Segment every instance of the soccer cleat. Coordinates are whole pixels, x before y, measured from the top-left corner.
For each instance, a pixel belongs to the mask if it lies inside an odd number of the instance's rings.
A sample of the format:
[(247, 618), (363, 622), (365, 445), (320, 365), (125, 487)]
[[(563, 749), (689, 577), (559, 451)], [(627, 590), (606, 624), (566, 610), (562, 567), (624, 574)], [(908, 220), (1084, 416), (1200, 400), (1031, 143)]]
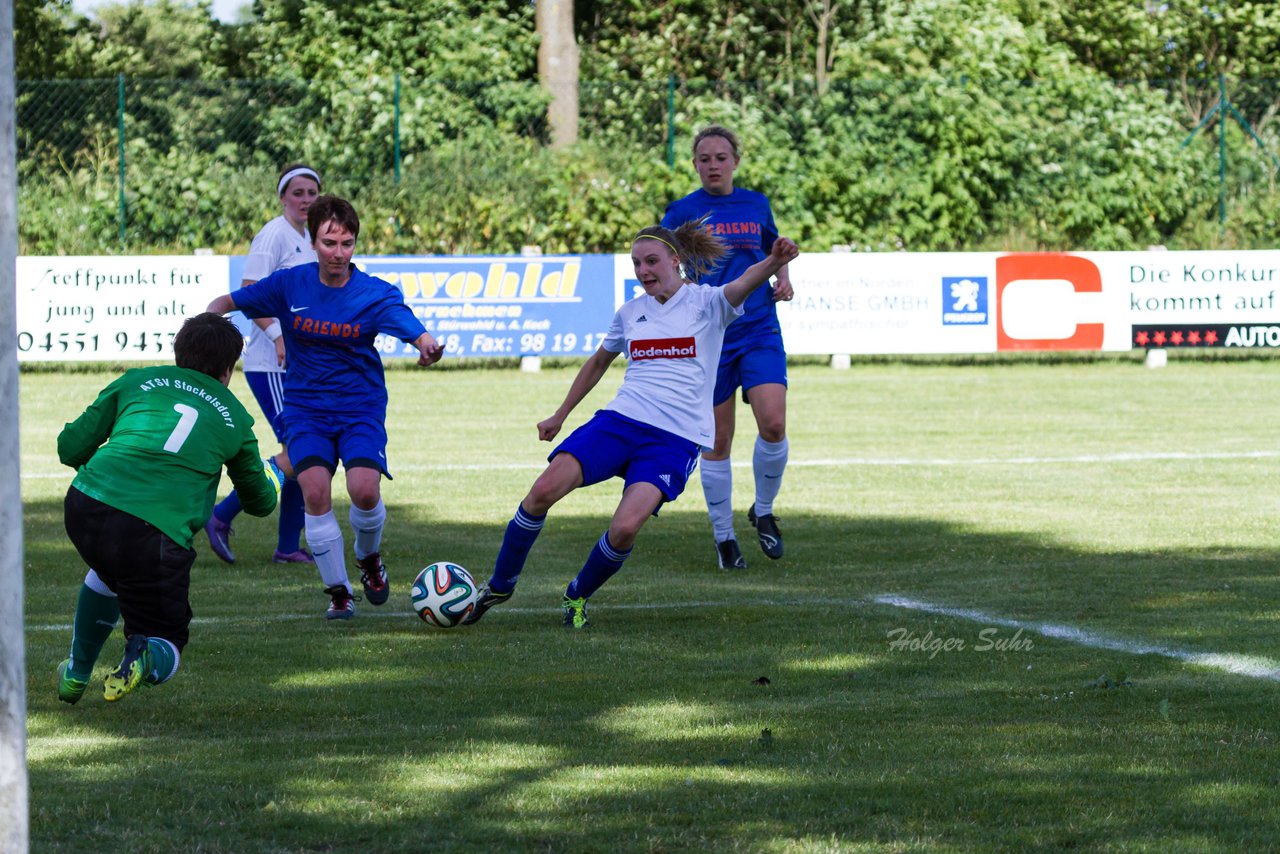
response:
[(772, 514), (756, 515), (754, 503), (748, 512), (748, 520), (757, 530), (760, 547), (766, 556), (775, 560), (783, 557), (783, 539), (778, 527), (776, 517)]
[(390, 591), (389, 582), (387, 574), (378, 552), (374, 552), (357, 561), (361, 571), (361, 581), (364, 591), (364, 597), (371, 605), (380, 606), (387, 601)]
[(58, 696), (61, 701), (71, 704), (77, 703), (87, 688), (88, 680), (81, 680), (69, 674), (71, 659), (66, 659), (57, 668), (59, 680), (58, 685)]
[(564, 626), (568, 628), (580, 629), (585, 628), (588, 624), (586, 613), (587, 599), (583, 598), (572, 599), (566, 594), (561, 602), (564, 609)]
[(716, 543), (718, 566), (722, 569), (746, 569), (747, 565), (736, 539), (730, 539), (725, 541)]
[(286, 476), (274, 457), (263, 458), (263, 468), (264, 472), (275, 491), (278, 497), (286, 480)]
[(331, 602), (325, 614), (325, 618), (329, 620), (350, 620), (355, 614), (354, 597), (345, 585), (338, 584), (325, 589), (325, 593), (331, 597)]
[(235, 557), (229, 546), (229, 538), (234, 533), (229, 523), (223, 522), (212, 514), (204, 527), (212, 550), (222, 561), (232, 565), (235, 561)]
[(469, 625), (478, 622), (485, 612), (495, 605), (505, 602), (511, 598), (513, 591), (505, 593), (495, 593), (487, 584), (479, 589), (476, 602), (471, 613), (461, 621), (463, 625)]
[(275, 551), (272, 558), (272, 562), (278, 564), (304, 564), (315, 565), (315, 560), (311, 553), (305, 549), (301, 548), (296, 551), (286, 553), (279, 550)]
[(147, 636), (134, 634), (127, 639), (124, 655), (116, 670), (107, 676), (104, 683), (104, 699), (109, 702), (115, 702), (135, 689), (142, 681), (151, 668), (151, 663)]

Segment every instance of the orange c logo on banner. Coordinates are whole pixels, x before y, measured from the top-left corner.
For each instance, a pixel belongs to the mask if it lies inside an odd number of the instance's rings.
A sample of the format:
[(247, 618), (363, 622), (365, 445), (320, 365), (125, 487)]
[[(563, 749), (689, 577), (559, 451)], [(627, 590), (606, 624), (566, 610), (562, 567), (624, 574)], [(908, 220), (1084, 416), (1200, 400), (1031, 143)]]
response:
[(1003, 313), (1003, 295), (1006, 287), (1015, 282), (1029, 281), (1068, 282), (1076, 293), (1100, 293), (1102, 289), (1101, 274), (1096, 265), (1086, 259), (1070, 255), (1045, 253), (1009, 255), (996, 258), (996, 326), (998, 350), (1101, 350), (1104, 338), (1104, 325), (1100, 323), (1076, 324), (1074, 334), (1064, 338), (1034, 339), (1014, 337), (1006, 332)]

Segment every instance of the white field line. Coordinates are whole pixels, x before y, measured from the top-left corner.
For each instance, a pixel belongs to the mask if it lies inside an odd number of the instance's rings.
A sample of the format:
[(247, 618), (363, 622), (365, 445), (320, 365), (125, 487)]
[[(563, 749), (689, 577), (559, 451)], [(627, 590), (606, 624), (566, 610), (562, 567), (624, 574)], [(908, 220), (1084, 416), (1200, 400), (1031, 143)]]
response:
[[(1195, 652), (1162, 645), (1107, 636), (1069, 625), (1003, 618), (974, 609), (954, 608), (890, 594), (883, 594), (861, 599), (834, 600), (826, 599), (802, 600), (768, 599), (671, 603), (636, 603), (607, 605), (602, 608), (614, 611), (683, 610), (698, 608), (837, 606), (861, 608), (868, 604), (885, 605), (1036, 633), (1042, 636), (1083, 646), (1134, 655), (1156, 655), (1233, 674), (1271, 681), (1280, 681), (1280, 662), (1260, 656)], [(312, 612), (286, 613), (249, 617), (209, 617), (192, 619), (192, 626), (219, 626), (321, 621), (321, 601)], [(413, 618), (413, 611), (366, 608), (358, 610), (357, 620), (385, 618)], [(503, 614), (539, 615), (558, 614), (560, 608), (542, 607), (503, 607), (498, 610)], [(27, 632), (71, 632), (71, 623), (27, 625)]]
[(873, 596), (871, 600), (879, 604), (1031, 632), (1050, 638), (1089, 647), (1136, 655), (1156, 655), (1233, 674), (1272, 681), (1280, 681), (1280, 662), (1260, 656), (1195, 652), (1162, 645), (1107, 636), (1068, 625), (1003, 618), (974, 609), (954, 608), (894, 595)]
[[(1012, 465), (1079, 464), (1248, 459), (1268, 459), (1280, 457), (1280, 451), (1261, 450), (1236, 452), (1140, 452), (1032, 457), (952, 458), (869, 458), (857, 457), (789, 460), (788, 467), (799, 468), (886, 467), (950, 467)], [(540, 460), (532, 463), (500, 463), (408, 465), (393, 466), (395, 472), (531, 471), (541, 471), (546, 463)], [(22, 473), (22, 480), (58, 479), (71, 480), (75, 473), (68, 469), (63, 471)], [(750, 468), (751, 460), (740, 460), (732, 464), (736, 468)]]

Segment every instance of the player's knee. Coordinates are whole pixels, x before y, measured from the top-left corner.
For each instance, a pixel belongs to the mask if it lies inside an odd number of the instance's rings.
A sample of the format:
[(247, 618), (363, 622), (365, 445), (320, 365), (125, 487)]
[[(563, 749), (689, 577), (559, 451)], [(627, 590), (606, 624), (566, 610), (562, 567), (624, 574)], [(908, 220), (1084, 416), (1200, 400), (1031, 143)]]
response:
[(368, 511), (373, 510), (378, 506), (380, 499), (380, 491), (375, 487), (371, 488), (367, 487), (352, 489), (350, 493), (351, 501), (353, 505), (361, 510)]
[(651, 509), (640, 512), (633, 507), (630, 511), (622, 510), (611, 519), (609, 531), (610, 540), (614, 547), (620, 550), (627, 550), (631, 548), (638, 537), (639, 533), (648, 520), (653, 518)]
[(759, 435), (767, 442), (774, 443), (781, 442), (785, 437), (785, 419), (781, 417), (763, 420), (759, 427)]
[(305, 511), (308, 515), (319, 516), (328, 513), (332, 508), (332, 499), (328, 490), (308, 490), (304, 485), (303, 490), (303, 496)]
[(615, 520), (610, 526), (608, 534), (610, 544), (618, 551), (629, 551), (633, 546), (643, 522), (638, 524), (625, 521)]
[(556, 491), (552, 484), (540, 479), (533, 484), (522, 505), (526, 512), (536, 516), (544, 516), (557, 500)]

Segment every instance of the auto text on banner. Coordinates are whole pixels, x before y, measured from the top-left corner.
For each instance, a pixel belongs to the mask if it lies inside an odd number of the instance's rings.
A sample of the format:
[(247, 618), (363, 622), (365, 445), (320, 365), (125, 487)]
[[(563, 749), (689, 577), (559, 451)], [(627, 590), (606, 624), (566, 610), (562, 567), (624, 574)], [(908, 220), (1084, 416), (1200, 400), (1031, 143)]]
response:
[(172, 361), (172, 339), (187, 316), (203, 311), (211, 300), (227, 291), (228, 262), (226, 256), (185, 256), (83, 257), (21, 256), (17, 258), (17, 347), (19, 361)]
[(1097, 262), (1105, 280), (1116, 280), (1128, 284), (1128, 310), (1134, 347), (1201, 348), (1205, 347), (1280, 349), (1280, 251), (1190, 251), (1155, 253), (1100, 253), (1086, 256)]
[[(593, 353), (604, 337), (616, 306), (618, 289), (614, 255), (583, 255), (579, 256), (440, 256), (368, 257), (354, 259), (358, 267), (399, 287), (411, 309), (450, 357), (583, 356)], [(414, 347), (380, 335), (376, 345), (384, 357), (418, 356)]]

